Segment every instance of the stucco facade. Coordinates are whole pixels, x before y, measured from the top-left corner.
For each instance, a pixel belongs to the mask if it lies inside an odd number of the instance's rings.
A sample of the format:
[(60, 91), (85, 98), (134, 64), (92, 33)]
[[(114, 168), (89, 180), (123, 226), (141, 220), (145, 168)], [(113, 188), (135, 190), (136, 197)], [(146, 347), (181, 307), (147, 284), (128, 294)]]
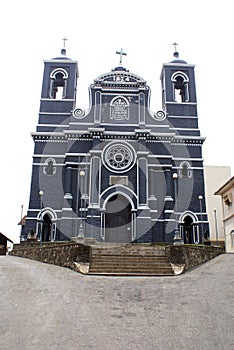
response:
[(24, 240), (30, 231), (35, 231), (39, 241), (66, 240), (72, 237), (91, 237), (102, 242), (173, 242), (176, 230), (179, 234), (180, 241), (186, 243), (198, 243), (203, 241), (204, 232), (208, 230), (204, 186), (202, 147), (205, 138), (200, 135), (198, 123), (196, 91), (194, 66), (180, 59), (177, 52), (172, 62), (163, 64), (161, 73), (162, 99), (162, 108), (156, 112), (150, 109), (150, 88), (144, 79), (123, 67), (121, 58), (119, 65), (107, 73), (98, 76), (90, 86), (90, 105), (88, 110), (83, 110), (76, 105), (76, 93), (78, 77), (78, 62), (68, 58), (64, 49), (61, 56), (45, 62), (40, 108), (37, 129), (32, 134), (35, 145), (33, 159), (31, 190), (26, 222), (25, 233), (20, 239)]
[(233, 176), (221, 187), (215, 192), (215, 194), (221, 196), (222, 200), (223, 220), (225, 236), (225, 242), (226, 252), (229, 253), (234, 253), (234, 202), (233, 204), (234, 198), (234, 176)]
[(205, 189), (206, 195), (206, 202), (208, 218), (210, 231), (209, 232), (209, 237), (211, 242), (220, 241), (225, 241), (225, 237), (223, 220), (222, 207), (222, 201), (220, 197), (215, 195), (214, 193), (220, 185), (220, 184), (224, 183), (229, 179), (231, 175), (231, 171), (230, 167), (226, 166), (207, 166), (207, 164), (204, 168)]

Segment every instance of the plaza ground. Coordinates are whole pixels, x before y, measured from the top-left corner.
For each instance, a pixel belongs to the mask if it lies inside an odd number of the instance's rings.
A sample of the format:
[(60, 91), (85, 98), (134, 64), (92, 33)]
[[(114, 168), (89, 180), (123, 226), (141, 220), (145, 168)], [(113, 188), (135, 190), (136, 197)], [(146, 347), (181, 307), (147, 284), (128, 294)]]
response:
[(234, 323), (234, 300), (233, 296), (234, 288), (234, 255), (224, 254), (195, 269), (180, 276), (166, 277), (123, 277), (85, 276), (68, 269), (12, 256), (0, 256), (0, 297), (1, 301), (0, 346), (1, 350), (37, 350), (46, 349), (67, 350), (88, 349), (103, 350), (142, 349), (146, 350), (195, 349), (203, 350), (230, 349), (234, 347), (233, 329)]

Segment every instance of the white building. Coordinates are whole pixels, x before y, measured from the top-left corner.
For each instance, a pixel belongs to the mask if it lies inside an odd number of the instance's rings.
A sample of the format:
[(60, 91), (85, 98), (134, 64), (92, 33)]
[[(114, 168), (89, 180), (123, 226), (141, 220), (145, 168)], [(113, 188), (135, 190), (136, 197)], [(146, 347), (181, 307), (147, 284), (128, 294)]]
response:
[(233, 204), (234, 196), (234, 176), (229, 179), (229, 180), (225, 182), (223, 186), (218, 189), (215, 193), (217, 195), (221, 196), (222, 200), (223, 220), (225, 236), (225, 240), (226, 252), (229, 253), (234, 253), (234, 202)]
[(224, 227), (222, 211), (222, 201), (220, 197), (214, 194), (217, 189), (231, 177), (231, 171), (230, 167), (226, 166), (205, 166), (204, 169), (205, 188), (206, 196), (206, 201), (208, 217), (210, 233), (209, 234), (211, 242), (216, 241), (225, 241)]

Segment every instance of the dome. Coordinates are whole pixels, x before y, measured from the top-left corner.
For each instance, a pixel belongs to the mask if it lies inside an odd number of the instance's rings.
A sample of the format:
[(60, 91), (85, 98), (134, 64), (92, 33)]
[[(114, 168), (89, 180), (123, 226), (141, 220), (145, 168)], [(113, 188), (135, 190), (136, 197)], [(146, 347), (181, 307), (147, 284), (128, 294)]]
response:
[(63, 48), (61, 50), (61, 56), (53, 58), (53, 60), (72, 60), (66, 56), (66, 50), (67, 49)]
[(176, 50), (176, 52), (173, 53), (175, 54), (173, 54), (175, 58), (174, 60), (170, 61), (170, 63), (183, 64), (187, 64), (187, 62), (186, 61), (179, 58), (179, 54)]

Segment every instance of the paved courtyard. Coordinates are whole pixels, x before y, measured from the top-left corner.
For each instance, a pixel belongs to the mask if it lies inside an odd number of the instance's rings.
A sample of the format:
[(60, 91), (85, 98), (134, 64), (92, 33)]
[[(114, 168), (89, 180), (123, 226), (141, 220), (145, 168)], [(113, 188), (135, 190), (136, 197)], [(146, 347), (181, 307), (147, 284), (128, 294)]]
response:
[(188, 349), (211, 350), (234, 349), (234, 254), (232, 255), (223, 255), (179, 277), (119, 277), (85, 276), (64, 268), (15, 257), (7, 256), (0, 256), (0, 350), (6, 350), (63, 350), (93, 349), (100, 350), (126, 350), (130, 349), (153, 350)]

